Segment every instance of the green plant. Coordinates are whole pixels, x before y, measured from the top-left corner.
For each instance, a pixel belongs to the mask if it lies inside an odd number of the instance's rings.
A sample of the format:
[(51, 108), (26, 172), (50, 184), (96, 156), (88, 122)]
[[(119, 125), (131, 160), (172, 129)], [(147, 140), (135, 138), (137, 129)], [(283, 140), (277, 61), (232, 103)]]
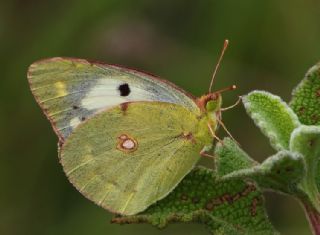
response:
[(254, 91), (243, 97), (243, 104), (249, 115), (265, 135), (269, 138), (271, 146), (278, 152), (274, 155), (269, 157), (261, 164), (255, 161), (244, 152), (238, 145), (228, 138), (223, 139), (223, 144), (218, 143), (215, 149), (215, 170), (198, 167), (191, 172), (169, 196), (153, 205), (144, 212), (134, 216), (123, 217), (117, 216), (113, 219), (113, 223), (150, 223), (160, 228), (164, 228), (169, 222), (198, 222), (206, 224), (212, 234), (279, 234), (268, 220), (264, 206), (263, 190), (271, 190), (275, 192), (289, 195), (300, 201), (305, 210), (314, 234), (320, 234), (320, 196), (319, 192), (320, 182), (320, 127), (320, 64), (313, 67), (307, 72), (306, 76), (293, 92), (292, 100), (289, 105), (282, 101), (279, 97), (263, 91)]

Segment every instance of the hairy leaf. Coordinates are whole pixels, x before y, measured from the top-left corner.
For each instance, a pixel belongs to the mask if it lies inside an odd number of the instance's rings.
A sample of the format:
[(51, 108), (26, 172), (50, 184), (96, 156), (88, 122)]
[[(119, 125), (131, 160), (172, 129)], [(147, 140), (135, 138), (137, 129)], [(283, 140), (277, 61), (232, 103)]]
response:
[(249, 168), (236, 171), (233, 172), (224, 176), (223, 179), (240, 178), (245, 179), (249, 179), (255, 181), (261, 187), (265, 189), (270, 190), (277, 191), (281, 193), (294, 194), (298, 192), (297, 184), (301, 181), (305, 173), (304, 161), (302, 156), (298, 153), (293, 153), (285, 150), (279, 152), (275, 155), (268, 158), (260, 165)]
[(318, 191), (319, 183), (319, 176), (320, 178), (319, 169), (320, 145), (320, 127), (316, 126), (307, 126), (303, 125), (293, 131), (290, 143), (290, 150), (302, 154), (304, 157), (306, 168), (306, 174), (302, 181), (300, 185), (302, 190), (308, 195), (309, 199), (315, 208), (320, 212), (320, 208), (319, 189)]
[(160, 228), (164, 228), (169, 222), (195, 222), (207, 224), (212, 234), (278, 234), (271, 225), (267, 217), (264, 207), (264, 199), (261, 193), (254, 184), (237, 179), (218, 180), (215, 175), (214, 171), (200, 167), (193, 170), (178, 186), (173, 192), (164, 199), (156, 203), (144, 212), (137, 215), (124, 217), (115, 217), (112, 222), (121, 224), (130, 223), (150, 223)]
[(223, 140), (223, 144), (219, 143), (216, 145), (215, 152), (216, 159), (217, 173), (220, 177), (238, 170), (243, 169), (249, 168), (253, 166), (258, 165), (258, 163), (248, 156), (248, 154), (241, 149), (238, 144), (237, 144), (229, 138), (224, 138)]
[(307, 73), (305, 77), (298, 86), (294, 89), (293, 93), (293, 97), (291, 101), (290, 105), (295, 112), (298, 116), (301, 122), (302, 123), (308, 125), (320, 125), (320, 62), (318, 64), (312, 67)]
[(289, 142), (292, 131), (300, 125), (298, 118), (294, 112), (290, 109), (286, 103), (282, 101), (280, 97), (271, 94), (263, 91), (253, 91), (243, 98), (243, 101), (247, 112), (266, 136), (270, 139), (271, 144), (274, 148), (278, 150), (282, 150), (289, 149)]

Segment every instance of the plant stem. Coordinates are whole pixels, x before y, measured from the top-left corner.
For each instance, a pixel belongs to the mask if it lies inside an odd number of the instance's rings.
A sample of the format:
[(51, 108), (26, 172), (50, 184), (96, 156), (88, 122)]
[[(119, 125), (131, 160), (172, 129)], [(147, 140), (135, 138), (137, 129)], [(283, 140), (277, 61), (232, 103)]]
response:
[(317, 210), (312, 207), (309, 203), (303, 203), (305, 210), (306, 213), (308, 217), (309, 223), (313, 232), (314, 235), (320, 235), (320, 215), (317, 211)]

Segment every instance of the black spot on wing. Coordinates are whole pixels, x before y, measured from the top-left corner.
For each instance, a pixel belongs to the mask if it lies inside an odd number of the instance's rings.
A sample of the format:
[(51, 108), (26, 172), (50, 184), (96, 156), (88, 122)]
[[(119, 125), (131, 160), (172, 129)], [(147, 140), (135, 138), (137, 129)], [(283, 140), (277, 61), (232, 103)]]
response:
[(128, 84), (126, 83), (122, 84), (118, 87), (118, 89), (120, 92), (120, 96), (128, 96), (130, 94), (131, 90)]

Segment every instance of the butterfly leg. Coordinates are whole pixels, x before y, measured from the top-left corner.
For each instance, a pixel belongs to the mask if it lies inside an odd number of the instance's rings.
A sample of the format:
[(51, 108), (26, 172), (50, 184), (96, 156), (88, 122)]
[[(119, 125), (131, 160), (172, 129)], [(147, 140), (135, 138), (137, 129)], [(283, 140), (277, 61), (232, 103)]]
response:
[(200, 152), (199, 154), (203, 157), (207, 157), (213, 159), (215, 159), (215, 156), (208, 153), (212, 147), (213, 146), (205, 146)]
[(223, 145), (223, 141), (217, 136), (215, 134), (210, 124), (211, 123), (208, 123), (208, 127), (211, 134), (213, 138), (217, 140), (219, 143)]

